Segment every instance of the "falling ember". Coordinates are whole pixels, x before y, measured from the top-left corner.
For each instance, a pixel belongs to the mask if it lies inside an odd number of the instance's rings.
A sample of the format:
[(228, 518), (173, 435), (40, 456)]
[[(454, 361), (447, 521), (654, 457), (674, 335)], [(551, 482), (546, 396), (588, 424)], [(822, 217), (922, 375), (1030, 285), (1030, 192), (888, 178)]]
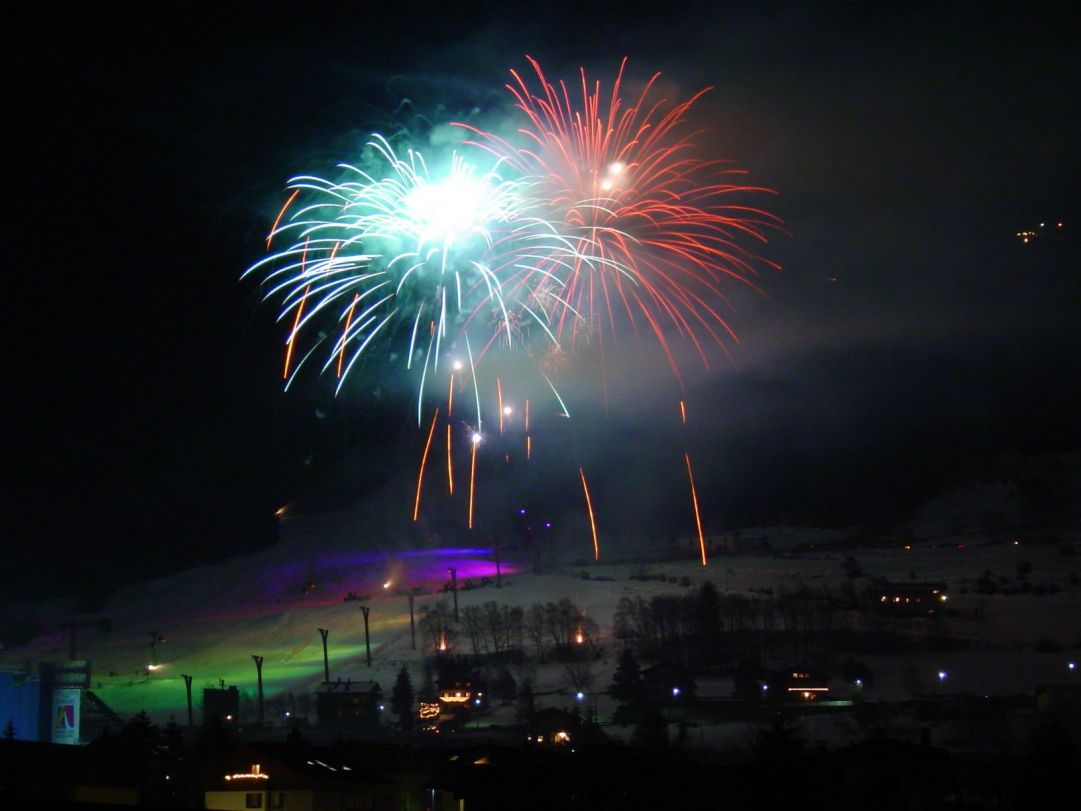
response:
[(526, 438), (526, 458), (528, 461), (531, 457), (531, 436), (527, 435)]
[(306, 299), (310, 291), (310, 284), (305, 289), (305, 290), (297, 309), (293, 327), (289, 335), (283, 371), (283, 380), (288, 380), (289, 376), (289, 371), (294, 344), (295, 339), (301, 319)]
[(595, 561), (599, 561), (599, 546), (594, 517), (589, 490), (583, 468), (581, 466), (579, 470), (588, 511), (590, 522), (593, 544)]
[(680, 400), (680, 410), (682, 422), (684, 424), (686, 424), (686, 412), (684, 400)]
[(700, 547), (701, 562), (704, 567), (708, 563), (705, 543), (703, 534), (698, 502), (689, 453), (685, 453), (685, 459), (689, 479), (692, 498)]
[(266, 241), (268, 250), (270, 249), (271, 243), (274, 235), (278, 227), (283, 216), (288, 208), (299, 194), (301, 188), (296, 188), (293, 193), (286, 201), (275, 220), (273, 225), (268, 234)]
[(450, 377), (448, 392), (448, 409), (447, 413), (448, 419), (452, 416), (453, 403), (454, 381), (454, 374), (452, 373)]
[(469, 506), (468, 511), (468, 528), (472, 530), (473, 526), (474, 498), (475, 469), (477, 447), (479, 440), (478, 435), (474, 435), (474, 441), (472, 442), (471, 455), (470, 478)]
[(584, 643), (584, 631), (580, 628), (576, 631), (575, 638), (575, 643), (580, 645)]
[(439, 412), (438, 408), (436, 408), (431, 426), (423, 454), (418, 476), (418, 480), (413, 518), (414, 522), (418, 521), (420, 499), (424, 472)]
[(452, 461), (452, 426), (448, 421), (447, 430), (447, 469), (449, 493), (453, 495), (454, 491), (454, 487)]
[(444, 652), (447, 650), (447, 645), (445, 632), (441, 630), (439, 638), (438, 650)]

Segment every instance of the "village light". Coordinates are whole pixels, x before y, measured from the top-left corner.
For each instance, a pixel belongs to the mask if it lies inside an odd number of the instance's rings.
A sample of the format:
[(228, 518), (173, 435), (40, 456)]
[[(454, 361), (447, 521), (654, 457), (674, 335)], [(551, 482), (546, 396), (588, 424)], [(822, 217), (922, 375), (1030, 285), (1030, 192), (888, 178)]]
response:
[(262, 772), (260, 764), (252, 764), (250, 772), (244, 773), (236, 773), (223, 776), (226, 781), (239, 780), (265, 780), (269, 779), (269, 774)]
[(672, 693), (673, 697), (678, 697), (680, 694), (680, 690), (677, 686), (672, 688)]
[(585, 696), (584, 692), (580, 691), (579, 690), (576, 694), (576, 700), (580, 701), (584, 700)]
[(947, 671), (941, 670), (937, 674), (940, 681), (940, 682), (945, 681), (948, 675)]
[(1074, 671), (1076, 668), (1076, 663), (1072, 661), (1068, 663), (1067, 667), (1069, 671)]

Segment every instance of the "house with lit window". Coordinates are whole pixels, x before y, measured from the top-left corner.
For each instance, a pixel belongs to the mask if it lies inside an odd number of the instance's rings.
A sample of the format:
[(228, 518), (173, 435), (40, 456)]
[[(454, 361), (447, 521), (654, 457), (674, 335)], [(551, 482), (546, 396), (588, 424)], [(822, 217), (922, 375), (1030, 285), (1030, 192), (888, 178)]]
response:
[(783, 698), (795, 701), (807, 702), (827, 699), (829, 695), (828, 677), (803, 668), (796, 667), (786, 672), (780, 680), (783, 687)]
[(439, 691), (439, 702), (445, 706), (469, 706), (473, 700), (474, 694), (473, 688), (471, 682), (464, 682), (459, 681), (451, 683), (448, 687), (441, 687)]
[(402, 789), (389, 779), (359, 766), (325, 754), (297, 755), (293, 757), (277, 757), (249, 748), (221, 760), (216, 773), (208, 774), (204, 795), (204, 808), (225, 811), (244, 809), (309, 809), (334, 808), (378, 811), (405, 807), (407, 799), (402, 796)]
[(641, 670), (643, 696), (660, 705), (683, 705), (696, 699), (696, 683), (689, 669), (668, 661), (663, 661)]
[(557, 747), (568, 746), (578, 738), (581, 721), (580, 717), (575, 713), (556, 708), (545, 708), (536, 711), (530, 716), (527, 734), (527, 743), (535, 746), (548, 747)]

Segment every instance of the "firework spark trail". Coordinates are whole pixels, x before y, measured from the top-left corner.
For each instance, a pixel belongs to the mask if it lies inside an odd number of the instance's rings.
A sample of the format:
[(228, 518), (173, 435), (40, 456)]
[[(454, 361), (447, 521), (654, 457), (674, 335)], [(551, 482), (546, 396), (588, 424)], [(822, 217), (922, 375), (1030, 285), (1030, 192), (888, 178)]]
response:
[(546, 299), (555, 339), (573, 344), (595, 336), (603, 350), (606, 335), (615, 336), (617, 320), (625, 319), (634, 335), (640, 335), (640, 324), (654, 335), (678, 380), (682, 378), (666, 333), (671, 330), (693, 346), (706, 368), (710, 363), (703, 342), (710, 340), (727, 352), (726, 342), (738, 340), (717, 307), (729, 304), (721, 283), (729, 279), (755, 288), (752, 279), (761, 264), (774, 267), (741, 246), (745, 238), (765, 243), (767, 229), (780, 226), (777, 217), (739, 202), (745, 194), (770, 190), (734, 182), (742, 171), (694, 156), (696, 132), (686, 132), (686, 114), (708, 89), (674, 105), (656, 97), (659, 74), (655, 74), (636, 98), (623, 100), (624, 59), (606, 101), (599, 81), (590, 86), (583, 69), (580, 73), (580, 92), (549, 82), (537, 61), (527, 57), (540, 87), (538, 92), (515, 70), (507, 87), (529, 124), (518, 131), (527, 143), (522, 147), (466, 124), (458, 124), (471, 133), (469, 143), (487, 150), (534, 184), (534, 194), (549, 203), (548, 219), (557, 222), (574, 246), (563, 254), (519, 269), (506, 283), (521, 286)]
[(433, 417), (431, 428), (428, 435), (422, 457), (418, 478), (413, 518), (414, 522), (418, 521), (423, 477), (426, 464), (440, 409), (436, 408)]
[(590, 494), (583, 468), (580, 465), (579, 471), (589, 517), (592, 536), (594, 555), (595, 561), (599, 561), (599, 546), (593, 510), (591, 502)]
[(342, 338), (340, 342), (341, 346), (338, 362), (336, 376), (339, 380), (342, 375), (342, 369), (345, 353), (346, 343), (356, 305), (360, 297), (360, 293), (355, 293), (353, 300), (347, 312), (344, 330)]
[(470, 479), (468, 514), (468, 529), (473, 530), (474, 502), (475, 476), (477, 446), (480, 440), (479, 434), (475, 434), (473, 438), (471, 452)]
[(300, 188), (293, 190), (293, 192), (285, 202), (279, 212), (266, 238), (266, 247), (269, 252), (273, 237), (277, 231), (280, 222), (286, 211), (300, 193)]
[(685, 457), (686, 467), (689, 479), (700, 549), (701, 563), (704, 568), (708, 563), (706, 548), (699, 510), (698, 500), (689, 453), (685, 452)]
[(295, 341), (307, 297), (310, 292), (310, 285), (305, 288), (297, 309), (293, 327), (289, 334), (284, 362), (283, 372), (282, 376), (283, 380), (289, 380), (289, 374), (290, 364), (294, 348)]
[(452, 461), (452, 425), (448, 420), (447, 429), (447, 442), (446, 446), (447, 450), (447, 466), (448, 486), (449, 494), (453, 496), (454, 490), (453, 468)]

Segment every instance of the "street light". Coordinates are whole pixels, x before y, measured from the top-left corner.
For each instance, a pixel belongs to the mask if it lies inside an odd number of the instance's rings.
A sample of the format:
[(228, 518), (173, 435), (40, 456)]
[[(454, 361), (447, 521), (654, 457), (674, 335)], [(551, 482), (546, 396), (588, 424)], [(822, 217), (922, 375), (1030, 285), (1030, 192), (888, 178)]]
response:
[(364, 620), (367, 666), (371, 668), (371, 652), (370, 645), (369, 622), (369, 617), (370, 607), (363, 605), (359, 607), (363, 614)]
[(408, 593), (408, 598), (410, 617), (411, 645), (411, 649), (416, 650), (415, 629), (415, 616), (414, 611), (415, 587), (411, 587)]
[(165, 634), (160, 630), (152, 630), (148, 632), (151, 638), (150, 645), (150, 664), (152, 667), (148, 669), (154, 669), (157, 664), (157, 658), (156, 653), (158, 644), (165, 642)]
[(253, 654), (251, 657), (255, 664), (257, 669), (258, 710), (258, 721), (261, 726), (264, 720), (264, 698), (262, 674), (263, 656)]
[(459, 621), (459, 616), (458, 593), (456, 577), (456, 567), (449, 567), (447, 570), (451, 577), (451, 586), (453, 595), (454, 607), (454, 619), (457, 624)]
[(317, 629), (321, 636), (322, 640), (324, 666), (325, 684), (329, 684), (330, 680), (329, 675), (328, 642), (329, 629), (319, 628)]
[(181, 674), (185, 682), (187, 702), (188, 726), (193, 727), (192, 683), (193, 676), (188, 674)]

